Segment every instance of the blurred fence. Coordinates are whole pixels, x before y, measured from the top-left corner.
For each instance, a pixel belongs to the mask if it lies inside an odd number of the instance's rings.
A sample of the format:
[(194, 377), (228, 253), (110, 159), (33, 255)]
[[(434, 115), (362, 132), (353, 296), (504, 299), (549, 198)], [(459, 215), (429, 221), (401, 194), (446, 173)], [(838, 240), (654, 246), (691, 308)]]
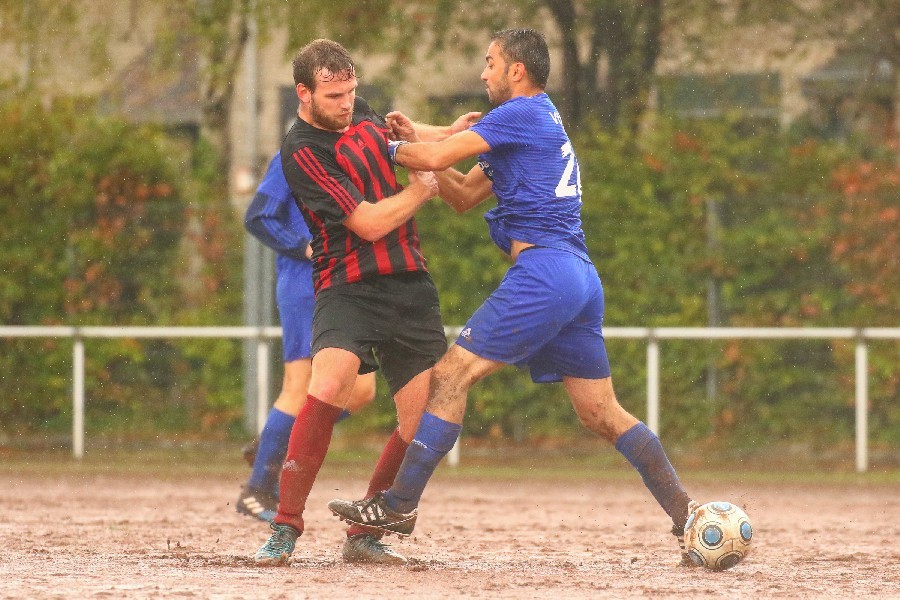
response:
[[(856, 471), (865, 472), (868, 468), (868, 341), (876, 339), (900, 340), (900, 328), (739, 328), (609, 327), (604, 329), (605, 338), (644, 339), (647, 343), (647, 426), (659, 434), (660, 395), (659, 388), (659, 344), (661, 340), (810, 339), (856, 339), (855, 362), (855, 429)], [(74, 458), (82, 458), (84, 453), (85, 363), (84, 338), (146, 338), (161, 339), (184, 338), (213, 338), (257, 340), (257, 427), (261, 430), (269, 410), (269, 365), (272, 343), (281, 337), (281, 327), (56, 327), (0, 326), (0, 338), (71, 338), (73, 342), (73, 405), (72, 446)], [(459, 448), (457, 444), (449, 457), (450, 465), (458, 464)], [(453, 337), (459, 335), (460, 327), (446, 327), (447, 335)]]

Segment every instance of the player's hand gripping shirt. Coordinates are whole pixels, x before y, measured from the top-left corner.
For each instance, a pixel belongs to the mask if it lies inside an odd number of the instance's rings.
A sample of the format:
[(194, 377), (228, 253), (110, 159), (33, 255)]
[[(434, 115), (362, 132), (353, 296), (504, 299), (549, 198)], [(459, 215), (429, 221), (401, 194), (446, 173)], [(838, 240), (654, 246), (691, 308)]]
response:
[(577, 159), (557, 109), (545, 93), (531, 97), (516, 97), (494, 108), (469, 129), (480, 135), (492, 149), (479, 157), (481, 166), (493, 183), (493, 191), (498, 200), (497, 206), (486, 213), (491, 238), (500, 249), (509, 254), (512, 239), (537, 245), (569, 251), (589, 261), (581, 221), (581, 186)]
[(315, 287), (317, 291), (337, 285), (356, 282), (367, 277), (426, 270), (426, 263), (420, 248), (415, 220), (411, 219), (375, 243), (364, 240), (344, 226), (343, 222), (362, 201), (374, 203), (401, 191), (388, 155), (387, 140), (388, 129), (383, 119), (368, 107), (364, 100), (357, 97), (351, 126), (343, 134), (315, 128), (301, 119), (297, 120), (283, 141), (281, 154), (284, 173), (313, 237), (312, 243)]

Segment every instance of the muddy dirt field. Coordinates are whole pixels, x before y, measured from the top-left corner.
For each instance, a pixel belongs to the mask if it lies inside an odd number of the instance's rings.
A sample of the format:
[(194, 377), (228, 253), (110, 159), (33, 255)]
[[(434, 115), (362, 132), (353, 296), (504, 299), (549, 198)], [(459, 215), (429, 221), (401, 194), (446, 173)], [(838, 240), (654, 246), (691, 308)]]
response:
[(845, 484), (765, 483), (717, 484), (708, 477), (697, 483), (682, 472), (687, 487), (698, 499), (730, 499), (745, 508), (754, 524), (754, 548), (748, 560), (723, 573), (676, 567), (677, 551), (665, 517), (634, 474), (596, 480), (548, 477), (460, 475), (439, 471), (424, 497), (415, 535), (393, 545), (413, 560), (405, 568), (344, 565), (340, 555), (343, 528), (324, 506), (331, 497), (359, 497), (365, 477), (326, 467), (312, 492), (306, 515), (307, 526), (290, 567), (256, 568), (250, 557), (268, 536), (265, 525), (234, 513), (233, 504), (247, 470), (236, 467), (232, 473), (139, 476), (132, 472), (93, 473), (9, 468), (0, 471), (0, 598), (547, 598), (825, 598), (900, 598), (900, 484), (860, 480)]

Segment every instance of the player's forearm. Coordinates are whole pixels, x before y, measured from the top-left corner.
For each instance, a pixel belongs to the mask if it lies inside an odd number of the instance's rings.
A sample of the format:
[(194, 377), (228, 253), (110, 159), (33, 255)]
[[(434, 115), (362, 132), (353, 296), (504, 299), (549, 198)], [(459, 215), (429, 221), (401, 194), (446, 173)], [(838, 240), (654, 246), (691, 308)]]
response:
[(405, 223), (414, 216), (419, 207), (431, 199), (434, 195), (431, 189), (414, 179), (408, 187), (397, 194), (381, 200), (374, 204), (366, 202), (360, 204), (344, 222), (345, 226), (359, 236), (368, 241), (374, 242), (382, 238)]
[(437, 142), (447, 138), (451, 135), (451, 126), (438, 126), (414, 122), (412, 124), (419, 142)]
[(439, 171), (449, 168), (457, 162), (450, 154), (445, 151), (440, 142), (419, 142), (400, 145), (395, 154), (395, 162), (409, 169), (424, 171)]
[(490, 151), (490, 147), (481, 136), (469, 129), (455, 134), (440, 142), (430, 142), (410, 143), (394, 142), (390, 152), (395, 163), (418, 171), (439, 171), (450, 167), (462, 160)]
[(439, 184), (439, 195), (441, 199), (457, 213), (461, 214), (480, 204), (487, 196), (466, 186), (465, 175), (451, 168), (438, 172), (434, 172)]
[(411, 142), (434, 142), (441, 141), (455, 134), (469, 129), (481, 116), (481, 112), (468, 112), (457, 118), (452, 124), (445, 126), (438, 126), (415, 122), (399, 111), (394, 111), (386, 114), (386, 121), (393, 134), (393, 139), (405, 140)]

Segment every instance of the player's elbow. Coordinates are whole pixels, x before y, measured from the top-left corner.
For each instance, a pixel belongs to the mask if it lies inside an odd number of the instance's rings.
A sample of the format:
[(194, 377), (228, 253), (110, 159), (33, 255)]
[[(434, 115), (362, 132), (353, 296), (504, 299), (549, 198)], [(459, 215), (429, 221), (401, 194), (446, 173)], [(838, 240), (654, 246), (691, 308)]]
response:
[(434, 151), (426, 153), (419, 153), (409, 162), (413, 165), (408, 168), (420, 171), (442, 171), (452, 166), (455, 164), (450, 155), (442, 150), (438, 145), (434, 145)]
[(423, 167), (419, 170), (426, 171), (442, 171), (453, 165), (446, 159), (438, 155), (433, 155), (425, 158), (423, 162)]
[(249, 232), (253, 233), (262, 228), (261, 224), (265, 214), (267, 214), (266, 207), (269, 197), (258, 191), (254, 196), (244, 215), (244, 226)]
[(244, 219), (244, 226), (246, 231), (255, 236), (259, 235), (261, 231), (265, 231), (265, 230), (261, 223), (261, 218), (257, 215), (248, 215)]
[(385, 213), (382, 206), (362, 201), (357, 207), (343, 222), (344, 226), (357, 236), (368, 242), (375, 242), (383, 238), (394, 228), (390, 226), (393, 221)]
[(457, 214), (461, 215), (469, 211), (480, 203), (480, 199), (473, 195), (457, 192), (459, 193), (448, 193), (446, 197), (444, 198), (446, 202)]
[(364, 240), (370, 242), (375, 242), (385, 236), (381, 232), (375, 231), (370, 231), (366, 230), (356, 234)]
[(374, 224), (364, 223), (366, 224), (359, 224), (351, 228), (354, 234), (368, 242), (376, 242), (385, 236), (387, 232), (383, 231), (381, 228)]

